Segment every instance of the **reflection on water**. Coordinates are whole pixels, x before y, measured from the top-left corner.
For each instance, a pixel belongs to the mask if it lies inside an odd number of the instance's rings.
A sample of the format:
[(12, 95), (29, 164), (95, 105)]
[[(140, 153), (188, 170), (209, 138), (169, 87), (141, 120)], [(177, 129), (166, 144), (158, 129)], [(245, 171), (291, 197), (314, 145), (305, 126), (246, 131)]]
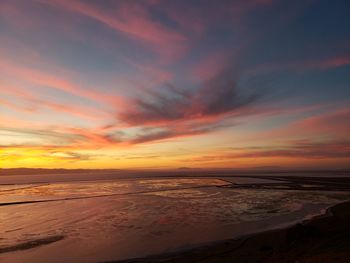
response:
[[(332, 192), (325, 193), (319, 192), (282, 191), (220, 188), (227, 183), (220, 179), (156, 179), (125, 180), (105, 182), (85, 182), (33, 185), (23, 185), (14, 187), (0, 186), (0, 195), (1, 203), (31, 200), (47, 200), (77, 197), (107, 196), (97, 198), (37, 203), (20, 205), (0, 206), (0, 252), (39, 240), (54, 240), (55, 242), (41, 244), (35, 248), (0, 254), (0, 262), (23, 262), (23, 256), (30, 262), (94, 262), (135, 257), (172, 250), (236, 236), (259, 230), (267, 229), (283, 223), (299, 220), (311, 214), (316, 213), (327, 206), (349, 198), (349, 194)], [(55, 237), (62, 237), (56, 241)]]
[(149, 191), (170, 190), (181, 188), (215, 186), (220, 186), (228, 184), (225, 181), (217, 179), (172, 179), (154, 180), (147, 179), (143, 180), (124, 180), (108, 182), (99, 181), (93, 182), (58, 183), (52, 184), (25, 185), (17, 186), (0, 186), (0, 204), (5, 203), (38, 200), (49, 200), (67, 198), (72, 198), (115, 195), (118, 194), (129, 194), (140, 193)]

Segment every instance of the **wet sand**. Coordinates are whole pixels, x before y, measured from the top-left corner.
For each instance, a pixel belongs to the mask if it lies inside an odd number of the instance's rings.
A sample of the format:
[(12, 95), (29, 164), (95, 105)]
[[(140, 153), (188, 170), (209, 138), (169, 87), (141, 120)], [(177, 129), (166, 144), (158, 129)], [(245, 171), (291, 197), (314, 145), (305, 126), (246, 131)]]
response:
[(188, 250), (175, 253), (159, 255), (144, 258), (119, 261), (113, 261), (120, 263), (136, 263), (165, 262), (172, 263), (201, 262), (205, 263), (252, 262), (300, 262), (306, 262), (310, 263), (323, 262), (350, 262), (350, 202), (345, 202), (327, 209), (326, 214), (283, 229), (278, 229), (250, 235), (238, 239), (228, 240)]
[(54, 236), (46, 238), (39, 239), (21, 243), (16, 245), (5, 247), (0, 247), (0, 253), (13, 252), (11, 251), (25, 250), (34, 248), (40, 246), (45, 245), (59, 241), (63, 239), (65, 237), (61, 235), (57, 235), (59, 236)]
[(271, 182), (263, 183), (255, 183), (241, 184), (233, 183), (228, 185), (222, 186), (225, 187), (235, 189), (254, 189), (277, 190), (294, 190), (317, 191), (343, 191), (350, 192), (350, 177), (335, 177), (331, 178), (327, 177), (305, 177), (283, 176), (266, 176), (264, 177), (254, 177), (260, 179), (271, 180)]
[[(350, 203), (337, 206), (328, 211), (327, 215), (292, 227), (282, 228), (315, 214), (330, 205), (349, 200), (350, 186), (350, 177), (300, 177), (284, 175), (260, 176), (255, 175), (242, 177), (230, 174), (212, 175), (196, 175), (177, 177), (159, 174), (136, 180), (135, 178), (118, 180), (79, 181), (79, 177), (67, 183), (2, 184), (3, 199), (0, 206), (7, 216), (4, 225), (7, 235), (3, 239), (5, 245), (1, 247), (0, 252), (8, 262), (21, 262), (24, 253), (29, 262), (39, 262), (38, 259), (50, 258), (49, 262), (155, 262), (326, 262), (349, 262), (350, 240), (349, 235)], [(36, 215), (42, 221), (33, 223), (25, 218), (27, 213)], [(253, 220), (251, 225), (243, 224), (227, 226), (225, 222), (231, 223)], [(98, 234), (107, 230), (109, 238)], [(277, 228), (281, 229), (253, 234), (248, 234)], [(66, 252), (64, 256), (65, 260), (60, 260), (62, 250)], [(137, 239), (148, 233), (147, 239)], [(138, 214), (143, 214), (142, 220), (138, 220)], [(11, 242), (18, 237), (21, 242)], [(99, 213), (90, 207), (98, 207)], [(45, 226), (46, 231), (41, 231), (41, 226)], [(72, 225), (71, 218), (78, 223)], [(128, 259), (134, 257), (146, 257), (137, 259)], [(136, 242), (129, 246), (128, 241)], [(84, 253), (95, 249), (93, 253)], [(18, 215), (22, 222), (17, 221)], [(77, 245), (72, 250), (72, 244)], [(95, 224), (103, 221), (102, 225)], [(183, 226), (177, 222), (184, 222)], [(198, 227), (193, 231), (193, 226)]]

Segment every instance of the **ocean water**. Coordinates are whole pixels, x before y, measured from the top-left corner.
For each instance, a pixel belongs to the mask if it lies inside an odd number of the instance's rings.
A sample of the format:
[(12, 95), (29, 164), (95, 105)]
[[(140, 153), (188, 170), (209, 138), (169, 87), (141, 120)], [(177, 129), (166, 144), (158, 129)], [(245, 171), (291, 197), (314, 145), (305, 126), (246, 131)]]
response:
[(284, 226), (318, 214), (331, 205), (350, 199), (349, 193), (336, 192), (256, 190), (250, 189), (231, 189), (222, 187), (230, 181), (244, 182), (244, 178), (232, 178), (223, 180), (219, 178), (139, 178), (134, 180), (86, 181), (26, 184), (14, 185), (0, 185), (0, 262), (99, 262), (140, 257), (148, 255), (176, 251), (203, 244), (236, 237), (255, 232)]

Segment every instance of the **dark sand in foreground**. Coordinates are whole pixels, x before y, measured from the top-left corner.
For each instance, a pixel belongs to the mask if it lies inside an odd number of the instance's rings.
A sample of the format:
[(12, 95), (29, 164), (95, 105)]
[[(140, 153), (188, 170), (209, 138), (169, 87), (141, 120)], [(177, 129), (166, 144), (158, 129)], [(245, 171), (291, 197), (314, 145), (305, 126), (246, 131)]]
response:
[(172, 263), (201, 262), (205, 263), (232, 262), (312, 262), (326, 263), (331, 262), (350, 263), (350, 202), (335, 205), (335, 206), (327, 210), (326, 214), (284, 229), (279, 229), (251, 235), (237, 239), (224, 241), (209, 245), (185, 251), (169, 254), (152, 256), (147, 258), (133, 259), (121, 261), (114, 261), (120, 263), (134, 263), (165, 262)]

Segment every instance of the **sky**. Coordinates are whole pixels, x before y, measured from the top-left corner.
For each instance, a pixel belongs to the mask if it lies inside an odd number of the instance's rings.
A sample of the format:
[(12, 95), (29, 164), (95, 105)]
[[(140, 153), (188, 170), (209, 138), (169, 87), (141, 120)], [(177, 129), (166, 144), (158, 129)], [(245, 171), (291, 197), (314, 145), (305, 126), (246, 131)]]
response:
[(322, 0), (289, 1), (279, 0), (218, 0), (148, 0), (93, 1), (85, 0), (1, 0), (0, 8), (0, 166), (4, 168), (27, 167), (56, 168), (97, 168), (162, 169), (188, 167), (197, 168), (286, 168), (341, 169), (350, 167), (350, 4), (347, 0), (326, 1)]

